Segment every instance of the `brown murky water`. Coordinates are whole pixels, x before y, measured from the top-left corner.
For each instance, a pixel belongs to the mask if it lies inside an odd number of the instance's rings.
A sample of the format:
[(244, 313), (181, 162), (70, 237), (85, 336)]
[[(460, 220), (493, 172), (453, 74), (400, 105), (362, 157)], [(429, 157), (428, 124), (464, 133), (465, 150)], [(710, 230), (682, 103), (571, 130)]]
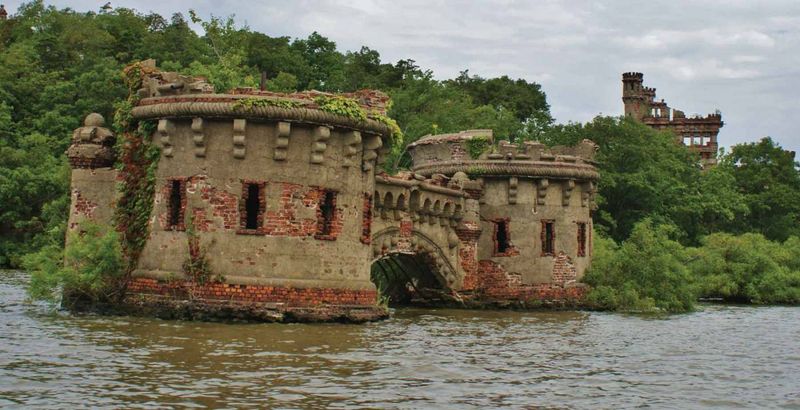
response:
[(730, 408), (800, 408), (800, 309), (783, 307), (762, 308), (706, 306), (702, 312), (658, 318), (582, 312), (537, 313), (409, 309), (396, 311), (391, 321), (362, 325), (215, 324), (121, 317), (76, 316), (25, 303), (25, 274), (0, 271), (0, 407), (93, 408), (457, 408)]

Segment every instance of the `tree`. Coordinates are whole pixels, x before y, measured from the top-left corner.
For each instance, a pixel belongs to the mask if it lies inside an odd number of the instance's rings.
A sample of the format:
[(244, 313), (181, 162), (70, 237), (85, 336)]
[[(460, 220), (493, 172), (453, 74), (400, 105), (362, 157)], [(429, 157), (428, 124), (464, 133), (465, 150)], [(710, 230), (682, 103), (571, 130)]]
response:
[(743, 195), (748, 211), (739, 213), (731, 226), (733, 232), (758, 232), (770, 239), (782, 241), (793, 235), (800, 235), (800, 175), (794, 152), (784, 150), (770, 138), (766, 137), (757, 142), (735, 145), (729, 154), (723, 157), (723, 162), (731, 169), (737, 190)]

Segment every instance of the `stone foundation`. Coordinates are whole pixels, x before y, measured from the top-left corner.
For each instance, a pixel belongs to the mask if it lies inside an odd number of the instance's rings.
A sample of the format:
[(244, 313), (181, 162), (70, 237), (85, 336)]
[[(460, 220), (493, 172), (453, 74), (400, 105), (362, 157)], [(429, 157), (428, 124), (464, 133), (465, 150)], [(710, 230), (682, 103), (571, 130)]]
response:
[(377, 293), (373, 290), (358, 290), (327, 288), (294, 288), (254, 285), (240, 285), (217, 282), (202, 284), (181, 280), (166, 281), (148, 278), (134, 278), (129, 282), (127, 296), (117, 308), (128, 314), (152, 316), (174, 319), (266, 321), (271, 322), (337, 322), (360, 323), (388, 318), (388, 309), (377, 305)]

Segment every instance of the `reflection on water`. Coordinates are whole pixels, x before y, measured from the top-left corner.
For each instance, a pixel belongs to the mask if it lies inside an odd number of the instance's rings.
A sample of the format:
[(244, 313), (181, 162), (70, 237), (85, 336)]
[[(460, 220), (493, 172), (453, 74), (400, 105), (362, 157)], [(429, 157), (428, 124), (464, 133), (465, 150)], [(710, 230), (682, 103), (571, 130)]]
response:
[(582, 312), (527, 313), (517, 312), (402, 309), (388, 321), (363, 325), (218, 324), (121, 317), (75, 316), (24, 303), (24, 273), (0, 272), (0, 407), (39, 407), (68, 408), (76, 406), (142, 408), (184, 407), (339, 408), (611, 408), (649, 406), (657, 408), (740, 407), (800, 408), (800, 309), (780, 307), (764, 308), (708, 306), (698, 313), (657, 318)]

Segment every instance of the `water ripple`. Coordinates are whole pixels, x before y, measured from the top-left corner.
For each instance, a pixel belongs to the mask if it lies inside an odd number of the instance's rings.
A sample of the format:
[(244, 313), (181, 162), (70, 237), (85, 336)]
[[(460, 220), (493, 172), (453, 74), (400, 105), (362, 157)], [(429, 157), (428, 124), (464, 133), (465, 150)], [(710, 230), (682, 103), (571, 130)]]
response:
[(707, 306), (697, 313), (658, 317), (579, 312), (537, 312), (430, 310), (414, 309), (398, 310), (389, 321), (364, 325), (334, 325), (218, 324), (121, 317), (74, 316), (25, 301), (24, 288), (27, 277), (20, 272), (0, 272), (0, 407), (189, 408), (394, 408), (398, 409), (437, 408), (789, 408), (800, 409), (800, 317), (796, 308), (774, 307)]

